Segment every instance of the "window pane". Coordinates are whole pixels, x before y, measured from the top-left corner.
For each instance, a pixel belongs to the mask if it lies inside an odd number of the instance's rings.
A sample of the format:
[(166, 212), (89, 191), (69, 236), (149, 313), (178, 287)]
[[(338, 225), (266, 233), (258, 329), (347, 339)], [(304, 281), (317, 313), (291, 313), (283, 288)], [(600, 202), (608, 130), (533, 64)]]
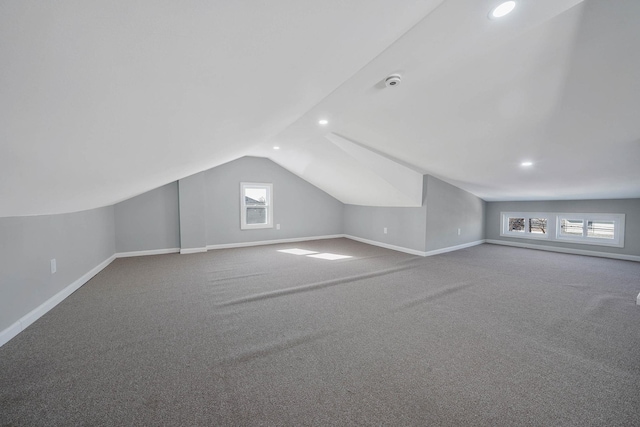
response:
[(267, 195), (267, 188), (245, 188), (245, 203), (248, 205), (256, 205), (254, 204), (262, 205), (266, 205)]
[(539, 234), (546, 234), (547, 230), (547, 219), (545, 218), (530, 218), (529, 221), (529, 231), (530, 233)]
[(508, 231), (513, 232), (523, 232), (524, 234), (524, 218), (509, 218), (509, 227)]
[(588, 237), (602, 238), (607, 239), (614, 239), (614, 221), (588, 221), (587, 226), (587, 233)]
[(246, 224), (267, 224), (267, 209), (258, 207), (247, 207)]
[(561, 219), (561, 234), (571, 236), (583, 236), (583, 220), (565, 219)]

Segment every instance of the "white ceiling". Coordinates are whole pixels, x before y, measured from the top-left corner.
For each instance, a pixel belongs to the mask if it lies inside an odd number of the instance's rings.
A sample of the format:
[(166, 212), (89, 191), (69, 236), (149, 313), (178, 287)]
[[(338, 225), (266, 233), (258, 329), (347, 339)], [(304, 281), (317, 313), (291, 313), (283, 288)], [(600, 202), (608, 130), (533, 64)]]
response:
[[(640, 3), (636, 0), (519, 0), (514, 12), (500, 20), (487, 20), (488, 12), (499, 0), (326, 0), (320, 3), (283, 0), (242, 2), (162, 1), (42, 1), (0, 2), (0, 216), (69, 212), (111, 204), (247, 154), (268, 157), (346, 203), (391, 206), (410, 205), (396, 183), (369, 162), (370, 156), (356, 157), (325, 137), (332, 133), (423, 173), (432, 174), (488, 200), (520, 200), (640, 197)], [(381, 80), (394, 71), (404, 75), (401, 86), (386, 89)], [(524, 159), (535, 162), (528, 170), (519, 166)], [(316, 124), (321, 116), (331, 120), (327, 127)]]

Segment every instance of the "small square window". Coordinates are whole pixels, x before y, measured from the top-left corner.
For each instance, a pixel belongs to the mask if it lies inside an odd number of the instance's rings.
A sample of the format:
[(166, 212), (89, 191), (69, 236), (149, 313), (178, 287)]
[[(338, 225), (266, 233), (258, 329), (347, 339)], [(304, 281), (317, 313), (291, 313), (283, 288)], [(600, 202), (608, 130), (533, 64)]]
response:
[(520, 232), (524, 233), (525, 229), (525, 219), (523, 218), (515, 218), (509, 217), (508, 221), (509, 225), (508, 231), (511, 232)]
[(560, 224), (561, 224), (560, 229), (560, 235), (565, 236), (583, 236), (584, 221), (580, 219), (566, 219), (562, 218)]
[(608, 239), (614, 239), (615, 223), (614, 221), (588, 221), (587, 226), (587, 235), (588, 237)]
[(545, 218), (529, 218), (529, 231), (530, 233), (539, 234), (547, 234), (547, 219)]

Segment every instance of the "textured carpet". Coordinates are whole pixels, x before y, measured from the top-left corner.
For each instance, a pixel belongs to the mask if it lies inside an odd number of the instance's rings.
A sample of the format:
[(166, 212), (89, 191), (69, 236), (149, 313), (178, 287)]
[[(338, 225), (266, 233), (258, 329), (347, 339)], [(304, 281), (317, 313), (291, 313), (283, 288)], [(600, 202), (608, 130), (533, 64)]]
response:
[[(71, 296), (0, 349), (0, 426), (146, 425), (200, 426), (217, 425), (254, 425), (579, 426), (640, 426), (640, 309), (634, 302), (640, 288), (640, 263), (485, 245), (427, 258), (417, 257), (341, 239), (213, 251), (207, 253), (118, 259)], [(277, 252), (290, 247), (353, 256), (333, 261)]]

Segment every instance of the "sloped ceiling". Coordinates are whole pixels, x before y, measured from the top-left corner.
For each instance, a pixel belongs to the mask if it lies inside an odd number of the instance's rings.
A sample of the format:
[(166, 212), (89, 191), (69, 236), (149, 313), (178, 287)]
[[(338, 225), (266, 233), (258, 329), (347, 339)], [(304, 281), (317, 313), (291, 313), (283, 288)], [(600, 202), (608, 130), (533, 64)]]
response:
[[(366, 158), (349, 153), (326, 137), (332, 133), (420, 172), (434, 175), (488, 200), (640, 197), (640, 1), (519, 0), (513, 13), (498, 21), (486, 16), (499, 1), (477, 0), (365, 0), (309, 2), (278, 0), (267, 2), (72, 1), (42, 2), (27, 0), (0, 4), (0, 216), (69, 212), (112, 204), (161, 185), (245, 155), (268, 157), (346, 203), (386, 206), (413, 205)], [(385, 88), (381, 80), (394, 71), (404, 76), (399, 87)], [(533, 160), (534, 166), (523, 170), (519, 162)], [(317, 124), (320, 117), (331, 121), (325, 127)]]

